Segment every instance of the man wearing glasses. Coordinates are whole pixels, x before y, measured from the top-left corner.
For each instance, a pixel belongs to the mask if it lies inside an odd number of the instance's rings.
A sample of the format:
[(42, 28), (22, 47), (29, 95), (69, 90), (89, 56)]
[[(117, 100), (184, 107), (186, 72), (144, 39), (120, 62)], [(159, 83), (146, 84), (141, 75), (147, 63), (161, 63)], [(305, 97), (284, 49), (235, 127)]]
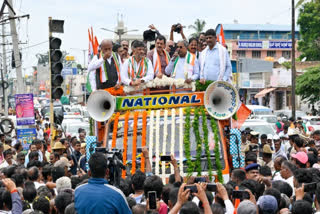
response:
[(177, 43), (177, 48), (173, 56), (165, 70), (165, 73), (173, 78), (178, 79), (185, 79), (185, 83), (189, 83), (199, 78), (199, 68), (200, 66), (198, 61), (195, 55), (191, 54), (187, 49), (188, 45), (188, 41), (182, 40)]

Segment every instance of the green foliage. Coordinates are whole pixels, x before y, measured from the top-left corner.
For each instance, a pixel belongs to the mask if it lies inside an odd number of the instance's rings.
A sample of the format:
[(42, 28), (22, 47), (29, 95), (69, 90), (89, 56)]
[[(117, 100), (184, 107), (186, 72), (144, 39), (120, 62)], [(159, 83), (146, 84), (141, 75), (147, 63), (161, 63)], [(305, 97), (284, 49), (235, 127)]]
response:
[(291, 61), (285, 61), (287, 62), (282, 62), (284, 63), (280, 64), (288, 70), (291, 69)]
[(197, 176), (201, 176), (201, 170), (202, 172), (201, 166), (201, 162), (202, 144), (202, 139), (200, 135), (199, 124), (199, 108), (195, 108), (194, 115), (193, 126), (193, 130), (195, 135), (196, 143), (196, 158), (195, 167), (197, 172)]
[(204, 108), (202, 106), (201, 110), (202, 116), (202, 122), (204, 141), (203, 141), (205, 149), (205, 151), (207, 159), (208, 169), (208, 173), (210, 181), (212, 180), (212, 167), (211, 156), (210, 152), (208, 139), (209, 135), (208, 129), (207, 122), (206, 112)]
[[(300, 27), (300, 32), (302, 39), (298, 44), (298, 50), (302, 52), (301, 58), (307, 57), (307, 61), (315, 61), (320, 60), (320, 5), (320, 1), (319, 0), (315, 1), (304, 3), (300, 10), (299, 17), (297, 22)], [(304, 1), (299, 1), (298, 4), (301, 5)]]
[(215, 120), (213, 119), (215, 118), (211, 118), (211, 127), (214, 134), (215, 145), (214, 150), (215, 156), (215, 160), (217, 172), (218, 181), (221, 183), (223, 183), (222, 168), (222, 166), (220, 160), (220, 152), (219, 137), (219, 133), (217, 125)]
[(191, 176), (194, 168), (193, 164), (191, 160), (190, 145), (190, 131), (191, 127), (190, 120), (191, 110), (189, 106), (187, 109), (186, 107), (186, 115), (184, 129), (184, 150), (185, 156), (187, 160), (187, 176)]
[(187, 28), (192, 29), (196, 32), (192, 34), (191, 33), (190, 37), (197, 37), (199, 36), (202, 31), (203, 33), (206, 23), (204, 20), (196, 19), (196, 20), (193, 25), (189, 25), (189, 27)]
[(213, 82), (215, 81), (208, 80), (204, 83), (206, 84), (201, 84), (199, 80), (196, 80), (196, 91), (205, 91), (209, 85)]
[(311, 104), (313, 104), (319, 101), (320, 99), (320, 66), (316, 67), (314, 67), (307, 69), (307, 72), (297, 77), (296, 82), (296, 93), (297, 95), (301, 95), (302, 99), (307, 101)]
[[(36, 54), (36, 56), (38, 60), (38, 64), (40, 64), (44, 66), (48, 65), (49, 61), (49, 52), (47, 51), (46, 53), (40, 54), (41, 53)], [(62, 51), (62, 62), (64, 65), (67, 61), (66, 62), (65, 57), (69, 54), (65, 51)]]

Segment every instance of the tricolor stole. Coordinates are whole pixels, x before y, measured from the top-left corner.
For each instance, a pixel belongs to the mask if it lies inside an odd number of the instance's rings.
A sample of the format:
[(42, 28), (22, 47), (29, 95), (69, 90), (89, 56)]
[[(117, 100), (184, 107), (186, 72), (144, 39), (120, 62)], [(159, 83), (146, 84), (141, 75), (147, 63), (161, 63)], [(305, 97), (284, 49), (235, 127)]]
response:
[[(118, 80), (119, 82), (121, 81), (120, 72), (120, 65), (117, 57), (115, 52), (112, 52), (113, 59), (114, 61), (118, 76)], [(108, 79), (108, 77), (106, 65), (106, 61), (104, 61), (102, 66), (100, 68), (100, 82), (104, 82), (102, 76), (102, 72), (104, 71), (106, 78), (106, 82)], [(103, 54), (101, 51), (100, 56), (100, 58), (103, 58)]]
[(204, 92), (194, 92), (196, 93), (173, 94), (152, 95), (136, 96), (116, 97), (116, 110), (124, 110), (145, 109), (171, 108), (193, 106), (200, 106), (204, 105)]
[(143, 78), (146, 74), (148, 69), (148, 63), (146, 58), (145, 57), (140, 60), (138, 71), (136, 71), (135, 67), (135, 63), (137, 63), (134, 57), (135, 56), (133, 56), (129, 58), (128, 63), (128, 75), (131, 79), (132, 80)]
[[(193, 67), (195, 63), (196, 56), (188, 51), (187, 51), (185, 63), (184, 67), (184, 71), (185, 79), (187, 79), (191, 77), (192, 76), (193, 72)], [(176, 74), (177, 64), (180, 57), (177, 57), (174, 63), (173, 71), (171, 76), (174, 78), (175, 78)], [(189, 76), (189, 72), (190, 74), (191, 76)]]

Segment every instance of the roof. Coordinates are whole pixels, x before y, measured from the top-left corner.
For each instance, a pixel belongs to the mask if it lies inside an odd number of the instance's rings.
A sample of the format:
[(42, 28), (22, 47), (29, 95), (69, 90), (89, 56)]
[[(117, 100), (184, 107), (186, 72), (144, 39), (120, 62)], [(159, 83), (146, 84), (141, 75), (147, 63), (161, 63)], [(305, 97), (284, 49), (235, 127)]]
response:
[[(266, 24), (223, 24), (223, 27), (224, 31), (280, 31), (287, 32), (291, 31), (291, 25), (284, 25)], [(299, 32), (299, 26), (296, 26), (295, 31), (298, 32)], [(220, 25), (222, 24), (218, 24), (216, 28), (216, 29), (220, 28)]]

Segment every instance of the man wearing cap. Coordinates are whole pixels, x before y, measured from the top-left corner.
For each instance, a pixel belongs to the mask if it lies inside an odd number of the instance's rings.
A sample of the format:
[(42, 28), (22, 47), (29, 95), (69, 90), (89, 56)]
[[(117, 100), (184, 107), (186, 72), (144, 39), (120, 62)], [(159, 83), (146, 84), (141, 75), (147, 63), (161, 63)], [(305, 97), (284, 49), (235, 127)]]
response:
[(239, 205), (237, 209), (237, 214), (257, 214), (257, 207), (254, 203), (249, 200), (243, 200)]
[(263, 166), (267, 166), (271, 169), (272, 173), (275, 171), (274, 167), (274, 163), (272, 159), (272, 154), (274, 153), (271, 149), (271, 147), (267, 144), (265, 145), (264, 145), (262, 153), (262, 160), (260, 161), (260, 165)]
[(295, 165), (299, 168), (306, 168), (307, 166), (308, 159), (308, 155), (304, 152), (299, 152), (295, 154), (291, 154), (292, 160)]
[(273, 160), (275, 160), (277, 157), (282, 156), (286, 158), (287, 158), (287, 156), (285, 152), (281, 149), (281, 141), (278, 135), (275, 135), (273, 138), (275, 150), (275, 152), (273, 156)]
[(257, 205), (259, 209), (259, 213), (265, 213), (272, 214), (276, 214), (278, 210), (278, 205), (277, 201), (275, 197), (271, 195), (262, 195), (264, 196), (260, 196), (257, 202)]
[(60, 141), (55, 143), (53, 149), (52, 147), (53, 152), (57, 152), (60, 156), (62, 156), (64, 151), (66, 150), (66, 148)]
[(251, 137), (250, 138), (251, 142), (248, 144), (246, 146), (244, 150), (245, 154), (246, 153), (250, 151), (256, 152), (257, 156), (258, 154), (258, 146), (259, 132), (251, 131), (250, 134)]
[(251, 179), (257, 181), (258, 181), (260, 173), (259, 175), (259, 173), (260, 165), (256, 163), (251, 163), (253, 164), (250, 164), (245, 168), (247, 179)]
[(267, 137), (267, 142), (270, 146), (271, 148), (272, 146), (273, 135), (272, 134), (268, 134)]

